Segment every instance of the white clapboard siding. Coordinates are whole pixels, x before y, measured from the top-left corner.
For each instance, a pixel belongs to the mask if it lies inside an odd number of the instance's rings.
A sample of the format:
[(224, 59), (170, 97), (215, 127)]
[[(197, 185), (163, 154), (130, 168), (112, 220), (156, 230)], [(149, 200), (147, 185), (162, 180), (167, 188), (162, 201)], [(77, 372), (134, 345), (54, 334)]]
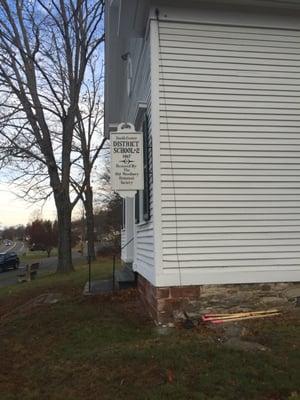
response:
[[(123, 249), (124, 247), (126, 243), (125, 229), (122, 229), (121, 232), (121, 248)], [(123, 260), (124, 258), (124, 254), (122, 254), (121, 257)], [(122, 253), (123, 253), (123, 251), (122, 249)]]
[[(147, 41), (142, 49), (139, 47), (135, 48), (133, 43), (132, 51), (134, 68), (132, 94), (128, 105), (128, 97), (124, 96), (123, 112), (124, 118), (129, 121), (134, 123), (137, 110), (137, 105), (139, 102), (143, 102), (147, 103), (147, 113), (149, 117), (149, 123), (150, 135), (151, 133), (151, 102), (150, 79), (150, 55), (149, 42)], [(135, 269), (143, 275), (145, 270), (154, 269), (154, 246), (153, 221), (151, 217), (149, 222), (135, 225), (134, 243), (132, 246), (134, 249), (133, 261)], [(150, 179), (150, 214), (153, 215), (152, 193), (153, 189), (152, 181)], [(122, 230), (121, 242), (124, 246), (125, 242), (126, 230)], [(133, 211), (130, 223), (135, 223), (134, 209)], [(152, 155), (150, 155), (150, 161), (152, 161)]]
[(151, 113), (151, 101), (150, 78), (150, 71), (148, 71), (147, 74), (145, 85), (147, 96), (147, 113), (149, 121), (149, 144), (150, 152), (149, 156), (150, 168), (150, 220), (146, 223), (142, 222), (136, 226), (136, 248), (135, 261), (137, 269), (141, 274), (145, 273), (145, 269), (149, 271), (149, 268), (153, 270), (154, 266), (154, 243), (153, 220), (153, 196), (152, 167), (152, 151), (151, 128), (152, 124)]
[[(143, 275), (145, 275), (145, 270), (154, 270), (154, 243), (153, 220), (153, 190), (152, 173), (150, 173), (150, 221), (143, 223), (143, 221), (136, 225), (135, 250), (135, 266), (137, 271)], [(140, 70), (141, 76), (139, 94), (137, 97), (137, 101), (143, 99), (147, 104), (147, 113), (149, 121), (149, 144), (150, 152), (149, 156), (150, 168), (150, 172), (152, 169), (152, 153), (151, 128), (152, 124), (151, 111), (151, 92), (150, 69), (150, 58), (149, 47), (147, 47), (144, 56), (140, 64)], [(133, 107), (137, 104), (133, 102)]]
[[(224, 221), (230, 221), (232, 224), (236, 221), (250, 221), (244, 218), (248, 217), (241, 214), (194, 214), (187, 215), (183, 214), (177, 214), (177, 221), (174, 223), (174, 218), (170, 215), (165, 215), (162, 221), (162, 225), (173, 224), (178, 227), (178, 221), (182, 221), (182, 223), (186, 222), (195, 224), (198, 223), (204, 224), (206, 222), (211, 222), (216, 221), (216, 223)], [(264, 221), (275, 220), (279, 221), (281, 220), (288, 221), (293, 220), (300, 221), (300, 214), (295, 213), (291, 214), (284, 214), (278, 213), (276, 214), (257, 214), (251, 215), (251, 221)]]
[(133, 244), (132, 240), (133, 234), (133, 226), (131, 220), (132, 222), (133, 212), (133, 203), (131, 199), (125, 199), (127, 200), (123, 200), (123, 212), (125, 211), (124, 221), (126, 225), (122, 228), (121, 233), (121, 258), (125, 263), (129, 263), (133, 262)]
[[(300, 31), (288, 29), (271, 29), (227, 26), (161, 21), (159, 25), (160, 113), (161, 217), (163, 269), (173, 272), (179, 268), (183, 277), (192, 269), (200, 272), (219, 268), (238, 269), (242, 271), (299, 271), (300, 267)], [(146, 252), (149, 246), (143, 246)]]

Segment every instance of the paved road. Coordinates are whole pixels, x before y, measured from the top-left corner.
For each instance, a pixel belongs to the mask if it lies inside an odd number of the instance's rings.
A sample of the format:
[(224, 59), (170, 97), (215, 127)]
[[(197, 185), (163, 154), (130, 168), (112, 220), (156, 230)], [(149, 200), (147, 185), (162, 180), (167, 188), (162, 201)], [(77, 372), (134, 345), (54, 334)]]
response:
[(24, 253), (26, 253), (26, 248), (23, 242), (17, 241), (19, 242), (13, 242), (12, 245), (8, 246), (4, 245), (5, 244), (0, 244), (0, 253), (5, 253), (9, 251), (11, 251), (15, 252), (19, 255), (21, 255)]
[[(40, 268), (38, 272), (38, 276), (54, 273), (56, 271), (57, 263), (57, 257), (52, 257), (46, 258), (39, 260), (34, 260), (40, 263)], [(17, 278), (18, 270), (9, 270), (4, 272), (0, 272), (0, 288), (9, 286), (17, 283)], [(25, 245), (21, 242), (17, 242), (12, 244), (12, 246), (8, 246), (0, 245), (0, 253), (10, 251), (14, 251), (20, 256), (25, 253), (27, 249), (26, 249)], [(86, 259), (82, 256), (79, 253), (74, 251), (73, 254), (73, 260), (75, 265), (81, 261)], [(22, 262), (20, 266), (22, 267)]]

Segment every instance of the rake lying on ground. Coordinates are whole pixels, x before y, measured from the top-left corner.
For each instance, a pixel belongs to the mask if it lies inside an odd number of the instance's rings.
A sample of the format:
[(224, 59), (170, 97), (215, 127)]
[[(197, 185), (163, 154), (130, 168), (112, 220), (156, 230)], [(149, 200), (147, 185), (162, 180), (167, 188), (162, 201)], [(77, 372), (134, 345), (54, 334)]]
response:
[(243, 320), (259, 318), (263, 318), (276, 316), (280, 315), (280, 311), (276, 309), (271, 309), (273, 310), (256, 311), (248, 312), (243, 312), (231, 314), (227, 313), (211, 314), (204, 314), (202, 317), (202, 321), (205, 322), (209, 322), (215, 324), (219, 324), (223, 323)]

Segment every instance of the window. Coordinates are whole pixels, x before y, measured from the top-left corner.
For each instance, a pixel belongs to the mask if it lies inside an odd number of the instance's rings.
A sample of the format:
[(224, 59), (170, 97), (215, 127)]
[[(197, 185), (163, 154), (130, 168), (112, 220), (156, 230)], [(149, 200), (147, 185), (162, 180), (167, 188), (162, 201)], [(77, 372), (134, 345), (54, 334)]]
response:
[(144, 189), (142, 192), (138, 191), (135, 197), (135, 220), (136, 224), (142, 221), (146, 222), (150, 220), (150, 161), (149, 152), (150, 148), (149, 143), (150, 138), (149, 135), (149, 122), (148, 117), (145, 113), (144, 115), (142, 127), (143, 137), (143, 147), (144, 169)]
[(130, 54), (128, 54), (127, 59), (127, 94), (129, 98), (131, 95), (132, 87), (132, 83), (133, 71), (132, 62)]
[(139, 202), (140, 204), (139, 197), (139, 192), (138, 190), (135, 196), (135, 222), (137, 225), (140, 221), (140, 206)]
[(143, 217), (144, 221), (149, 221), (150, 219), (150, 190), (149, 157), (149, 122), (148, 117), (146, 114), (144, 119), (143, 126), (143, 140), (144, 162), (144, 180), (143, 203)]
[(126, 214), (125, 216), (126, 210), (126, 206), (125, 199), (122, 199), (122, 229), (125, 229), (126, 225), (125, 227), (126, 223)]

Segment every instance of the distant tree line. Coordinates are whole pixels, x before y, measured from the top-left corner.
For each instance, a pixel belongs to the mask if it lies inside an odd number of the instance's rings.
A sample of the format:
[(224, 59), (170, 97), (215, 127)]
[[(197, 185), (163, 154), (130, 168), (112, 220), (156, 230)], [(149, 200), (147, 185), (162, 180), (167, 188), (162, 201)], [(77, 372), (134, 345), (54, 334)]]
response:
[(24, 238), (25, 226), (23, 225), (19, 225), (15, 226), (10, 226), (5, 228), (0, 231), (0, 236), (1, 234), (2, 239), (15, 240), (23, 240)]
[[(96, 246), (98, 255), (117, 254), (120, 252), (121, 221), (122, 211), (122, 199), (116, 194), (112, 194), (105, 199), (100, 206), (95, 209), (94, 222), (94, 233), (97, 244)], [(44, 220), (41, 218), (36, 218), (25, 226), (21, 225), (8, 227), (4, 229), (0, 232), (2, 239), (8, 239), (13, 241), (17, 240), (21, 240), (25, 242), (29, 250), (34, 251), (45, 251), (49, 257), (53, 249), (58, 247), (58, 225), (57, 221)], [(87, 234), (85, 217), (72, 221), (71, 238), (72, 248), (82, 242), (86, 247), (87, 238)], [(85, 251), (87, 255), (88, 246)]]

